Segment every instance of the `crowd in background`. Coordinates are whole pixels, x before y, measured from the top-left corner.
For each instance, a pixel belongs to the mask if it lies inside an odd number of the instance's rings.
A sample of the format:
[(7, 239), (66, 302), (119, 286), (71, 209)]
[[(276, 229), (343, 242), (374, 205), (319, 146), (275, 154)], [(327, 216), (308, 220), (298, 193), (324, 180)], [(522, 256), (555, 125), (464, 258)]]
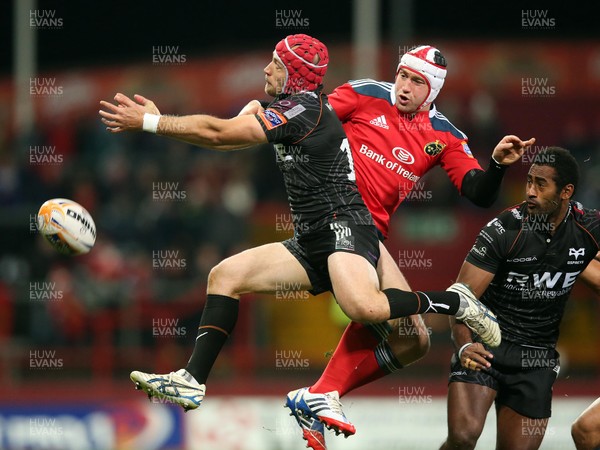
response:
[[(21, 135), (13, 134), (6, 127), (0, 136), (0, 268), (0, 343), (10, 340), (25, 349), (63, 344), (86, 351), (103, 339), (113, 347), (134, 345), (151, 350), (162, 342), (152, 332), (152, 319), (180, 315), (179, 326), (195, 327), (203, 304), (205, 280), (211, 268), (224, 257), (245, 248), (284, 237), (280, 229), (290, 229), (282, 178), (275, 164), (275, 154), (268, 145), (233, 153), (220, 153), (142, 133), (117, 135), (107, 133), (94, 111)], [(72, 198), (86, 207), (96, 222), (98, 238), (94, 250), (88, 255), (72, 258), (57, 255), (35, 230), (35, 212), (45, 200), (56, 197)], [(482, 94), (458, 101), (441, 93), (438, 106), (470, 138), (475, 155), (484, 167), (496, 142), (508, 131), (498, 118), (502, 113), (494, 97)], [(583, 176), (577, 199), (589, 207), (600, 207), (600, 134), (589, 125), (575, 119), (563, 123), (561, 142), (552, 142), (570, 149), (581, 164)], [(434, 172), (424, 180), (432, 194), (428, 202), (412, 201), (401, 207), (400, 214), (411, 214), (411, 208), (442, 208), (457, 212), (474, 208), (458, 196), (447, 179)], [(505, 206), (520, 200), (523, 192), (523, 170), (514, 170), (506, 179), (499, 204)], [(32, 163), (32, 145), (53, 148), (60, 158)], [(174, 342), (183, 348), (190, 344), (183, 338)], [(16, 356), (2, 353), (5, 361)]]

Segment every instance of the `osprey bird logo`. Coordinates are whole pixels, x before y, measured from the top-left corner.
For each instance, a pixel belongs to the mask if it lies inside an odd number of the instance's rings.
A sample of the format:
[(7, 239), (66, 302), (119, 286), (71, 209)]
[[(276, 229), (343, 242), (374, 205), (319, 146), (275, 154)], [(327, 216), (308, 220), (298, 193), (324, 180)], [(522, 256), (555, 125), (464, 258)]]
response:
[(579, 256), (584, 256), (585, 252), (585, 249), (583, 248), (576, 249), (574, 248), (570, 248), (569, 251), (569, 256), (574, 256), (575, 258), (575, 260), (577, 260)]

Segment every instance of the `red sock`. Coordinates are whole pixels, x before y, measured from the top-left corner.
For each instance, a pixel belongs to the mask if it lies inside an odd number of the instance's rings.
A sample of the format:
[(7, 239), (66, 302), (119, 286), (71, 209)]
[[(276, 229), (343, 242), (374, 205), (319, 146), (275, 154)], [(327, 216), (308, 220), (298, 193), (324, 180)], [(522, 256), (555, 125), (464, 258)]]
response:
[[(353, 389), (387, 374), (380, 369), (374, 354), (375, 349), (381, 340), (381, 336), (375, 333), (371, 326), (366, 326), (352, 321), (344, 332), (332, 357), (318, 381), (309, 388), (309, 392), (320, 393), (338, 391), (341, 396)], [(377, 371), (382, 371), (381, 375), (374, 376)]]
[(370, 383), (390, 373), (389, 371), (381, 367), (378, 362), (373, 348), (358, 365), (348, 378), (341, 383), (342, 389), (338, 389), (340, 397), (357, 388)]

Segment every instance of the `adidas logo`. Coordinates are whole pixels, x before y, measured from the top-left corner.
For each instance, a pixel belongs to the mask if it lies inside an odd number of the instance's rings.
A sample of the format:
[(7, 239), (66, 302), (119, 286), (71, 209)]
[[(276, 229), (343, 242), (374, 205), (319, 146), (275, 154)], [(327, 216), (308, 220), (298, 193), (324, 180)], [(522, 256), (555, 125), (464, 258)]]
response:
[(385, 115), (382, 115), (375, 118), (370, 121), (371, 124), (385, 129), (389, 129), (389, 127), (386, 120)]

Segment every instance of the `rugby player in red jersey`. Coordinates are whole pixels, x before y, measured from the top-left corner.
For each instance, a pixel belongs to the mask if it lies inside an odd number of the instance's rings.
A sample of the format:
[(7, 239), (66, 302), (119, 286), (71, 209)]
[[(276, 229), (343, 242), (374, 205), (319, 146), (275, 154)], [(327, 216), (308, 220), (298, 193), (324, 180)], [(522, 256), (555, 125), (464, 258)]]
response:
[[(443, 168), (460, 193), (478, 206), (489, 207), (497, 199), (502, 179), (507, 167), (519, 160), (525, 149), (534, 144), (535, 138), (524, 141), (513, 135), (505, 136), (494, 149), (487, 170), (483, 170), (469, 149), (467, 136), (455, 127), (433, 104), (443, 85), (446, 74), (446, 61), (439, 50), (430, 46), (419, 46), (403, 55), (397, 69), (395, 84), (367, 79), (349, 82), (335, 89), (329, 99), (348, 137), (358, 187), (379, 231), (381, 241), (387, 237), (391, 216), (422, 176), (438, 164)], [(421, 316), (413, 315), (408, 319), (375, 325), (367, 325), (353, 322), (348, 326), (321, 377), (313, 386), (292, 391), (288, 394), (286, 405), (295, 415), (298, 411), (314, 421), (319, 420), (337, 432), (352, 435), (356, 430), (342, 412), (339, 398), (350, 391), (415, 362), (426, 354), (429, 348), (429, 337)], [(382, 286), (400, 286), (411, 289), (394, 260), (380, 241), (380, 258), (377, 267)], [(391, 328), (406, 327), (402, 333), (390, 333)]]

